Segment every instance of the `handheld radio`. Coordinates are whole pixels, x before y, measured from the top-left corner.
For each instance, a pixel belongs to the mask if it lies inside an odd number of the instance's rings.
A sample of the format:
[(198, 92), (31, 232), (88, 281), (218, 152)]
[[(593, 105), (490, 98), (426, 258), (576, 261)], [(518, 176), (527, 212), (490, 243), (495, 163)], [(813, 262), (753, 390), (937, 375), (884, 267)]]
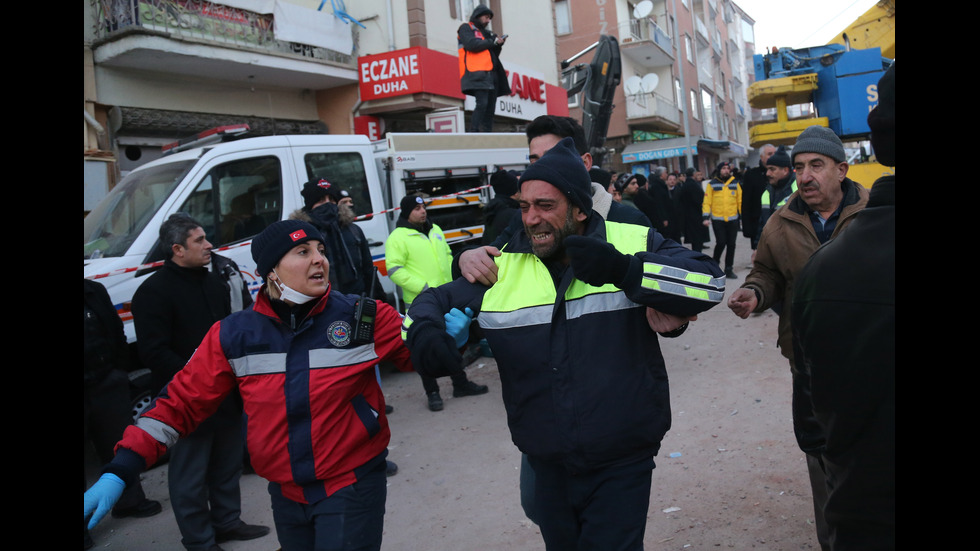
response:
[[(373, 277), (369, 295), (362, 294), (355, 306), (354, 330), (352, 340), (352, 344), (367, 344), (373, 342), (373, 337), (375, 317), (377, 312), (377, 306), (376, 301), (372, 298), (374, 294), (374, 283), (377, 277)], [(374, 269), (375, 275), (378, 269), (375, 265)]]

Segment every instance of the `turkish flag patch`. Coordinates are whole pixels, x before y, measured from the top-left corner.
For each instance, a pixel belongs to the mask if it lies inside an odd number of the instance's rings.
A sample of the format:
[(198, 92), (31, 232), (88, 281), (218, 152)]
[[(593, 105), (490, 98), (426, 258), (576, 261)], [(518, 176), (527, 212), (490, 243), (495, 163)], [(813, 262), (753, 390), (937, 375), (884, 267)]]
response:
[(295, 242), (303, 238), (307, 237), (307, 235), (304, 230), (300, 229), (290, 234), (290, 236), (291, 240)]

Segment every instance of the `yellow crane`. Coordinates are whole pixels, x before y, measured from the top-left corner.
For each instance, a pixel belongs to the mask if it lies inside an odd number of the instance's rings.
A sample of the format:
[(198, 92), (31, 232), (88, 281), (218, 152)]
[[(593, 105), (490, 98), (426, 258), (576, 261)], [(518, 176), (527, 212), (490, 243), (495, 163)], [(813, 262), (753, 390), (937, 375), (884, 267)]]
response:
[[(845, 141), (867, 140), (869, 133), (866, 122), (867, 112), (877, 104), (877, 81), (895, 57), (895, 0), (881, 0), (844, 29), (828, 45), (801, 49), (774, 49), (772, 53), (755, 55), (755, 82), (748, 87), (748, 102), (755, 109), (776, 109), (776, 122), (755, 123), (749, 130), (750, 145), (755, 148), (768, 143), (791, 146), (804, 129), (813, 125), (829, 127)], [(852, 164), (847, 175), (868, 188), (878, 176), (893, 171), (872, 161)], [(787, 106), (809, 103), (816, 107), (817, 117), (790, 119)]]

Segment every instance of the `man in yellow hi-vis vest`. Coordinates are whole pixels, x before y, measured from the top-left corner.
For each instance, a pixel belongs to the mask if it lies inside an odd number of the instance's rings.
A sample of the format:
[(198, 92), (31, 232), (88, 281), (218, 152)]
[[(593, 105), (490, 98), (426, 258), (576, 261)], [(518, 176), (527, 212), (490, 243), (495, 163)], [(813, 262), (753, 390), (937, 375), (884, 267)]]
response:
[(447, 329), (447, 318), (468, 310), (474, 314), (497, 361), (510, 434), (534, 471), (532, 517), (539, 526), (547, 549), (641, 549), (647, 518), (655, 456), (671, 423), (667, 372), (656, 334), (647, 323), (647, 306), (677, 321), (668, 337), (680, 335), (691, 320), (723, 300), (725, 279), (719, 266), (708, 256), (685, 248), (648, 227), (607, 221), (592, 210), (591, 180), (571, 138), (564, 138), (522, 173), (520, 201), (524, 231), (514, 235), (493, 260), (498, 266), (497, 281), (491, 288), (462, 278), (419, 295), (406, 316), (403, 334), (412, 353), (413, 365), (432, 376), (447, 372), (461, 357)]
[(476, 6), (468, 22), (461, 25), (457, 31), (460, 83), (463, 94), (474, 96), (476, 103), (472, 112), (470, 132), (492, 132), (497, 97), (510, 94), (511, 90), (506, 73), (499, 59), (499, 55), (508, 35), (498, 37), (495, 33), (487, 28), (494, 15), (490, 8), (481, 4)]
[(739, 228), (739, 222), (742, 200), (741, 196), (742, 192), (739, 182), (732, 174), (730, 164), (726, 161), (722, 161), (717, 166), (713, 177), (706, 186), (702, 206), (703, 225), (713, 227), (716, 242), (713, 257), (716, 262), (721, 262), (721, 254), (725, 250), (725, 272), (727, 277), (733, 279), (737, 278), (734, 272), (734, 254)]
[[(386, 241), (386, 269), (391, 280), (401, 288), (406, 307), (423, 291), (451, 281), (450, 263), (452, 258), (450, 248), (440, 227), (428, 220), (425, 202), (419, 195), (406, 195), (400, 203), (401, 211), (394, 230)], [(449, 375), (453, 384), (453, 397), (461, 397), (488, 393), (488, 386), (474, 383), (467, 378), (461, 358), (453, 368), (443, 375)], [(431, 412), (442, 410), (444, 405), (436, 378), (425, 375), (423, 370), (415, 369), (420, 374)]]

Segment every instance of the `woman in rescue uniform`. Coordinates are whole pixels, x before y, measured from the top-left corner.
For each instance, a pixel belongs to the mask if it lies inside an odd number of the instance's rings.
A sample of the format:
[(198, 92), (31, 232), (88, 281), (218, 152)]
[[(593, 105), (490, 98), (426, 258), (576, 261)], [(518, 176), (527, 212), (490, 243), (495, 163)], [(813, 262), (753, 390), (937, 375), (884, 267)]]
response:
[(357, 296), (331, 292), (323, 238), (313, 225), (295, 219), (273, 223), (253, 240), (251, 250), (258, 272), (266, 278), (253, 307), (216, 322), (184, 368), (173, 379), (135, 425), (128, 427), (102, 477), (85, 495), (85, 516), (92, 528), (111, 507), (127, 484), (135, 483), (140, 472), (153, 465), (167, 448), (213, 413), (224, 398), (233, 391), (241, 394), (247, 419), (247, 443), (255, 473), (268, 480), (277, 535), (283, 550), (380, 550), (386, 497), (385, 459), (390, 436), (383, 397), (373, 366), (384, 359), (407, 368), (409, 355), (400, 337), (401, 317), (390, 305), (378, 302), (373, 332), (368, 339), (355, 339)]

